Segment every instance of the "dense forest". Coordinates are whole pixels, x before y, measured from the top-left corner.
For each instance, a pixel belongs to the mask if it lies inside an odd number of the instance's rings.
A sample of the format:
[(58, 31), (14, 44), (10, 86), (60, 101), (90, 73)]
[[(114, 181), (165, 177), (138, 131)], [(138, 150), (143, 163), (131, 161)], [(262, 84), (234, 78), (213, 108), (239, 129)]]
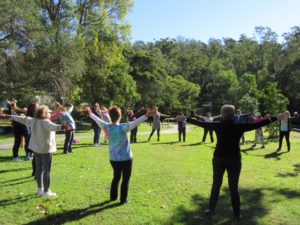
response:
[(157, 105), (165, 112), (170, 113), (181, 110), (191, 110), (205, 105), (211, 105), (213, 113), (218, 113), (220, 106), (226, 103), (233, 104), (245, 111), (259, 110), (274, 113), (287, 109), (295, 111), (300, 109), (300, 26), (293, 27), (283, 35), (283, 42), (278, 42), (278, 35), (268, 27), (255, 26), (253, 38), (241, 34), (238, 40), (230, 38), (216, 39), (212, 38), (206, 43), (199, 40), (179, 38), (175, 39), (169, 38), (146, 43), (139, 41), (135, 43), (130, 42), (130, 25), (126, 21), (126, 16), (133, 7), (133, 2), (128, 0), (3, 0), (0, 3), (0, 100), (16, 98), (25, 104), (37, 95), (44, 101), (62, 98), (75, 104), (97, 101), (106, 105), (117, 104), (123, 106), (146, 106)]

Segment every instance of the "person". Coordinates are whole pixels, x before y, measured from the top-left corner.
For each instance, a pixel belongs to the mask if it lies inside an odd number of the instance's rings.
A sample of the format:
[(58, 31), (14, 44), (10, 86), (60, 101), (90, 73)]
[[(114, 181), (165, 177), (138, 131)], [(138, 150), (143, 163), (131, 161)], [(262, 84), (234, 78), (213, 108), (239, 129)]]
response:
[(153, 116), (152, 129), (152, 130), (148, 139), (148, 141), (150, 141), (153, 134), (154, 134), (155, 130), (157, 130), (157, 141), (160, 141), (160, 137), (161, 121), (161, 117), (169, 117), (169, 115), (161, 114), (163, 113), (158, 112), (158, 109), (155, 105), (154, 109), (157, 110), (158, 113)]
[(166, 122), (168, 122), (172, 121), (173, 123), (173, 121), (178, 123), (178, 139), (180, 143), (181, 141), (181, 136), (183, 140), (184, 143), (186, 140), (186, 123), (187, 117), (183, 114), (185, 113), (180, 113), (179, 115), (174, 118), (167, 118), (163, 121)]
[[(102, 120), (108, 123), (111, 123), (111, 119), (109, 114), (109, 110), (103, 105), (102, 104), (100, 108), (101, 118)], [(107, 137), (105, 132), (104, 137), (104, 144), (107, 144)]]
[[(246, 123), (248, 119), (251, 114), (252, 113), (242, 114), (240, 109), (237, 109), (237, 112), (235, 116), (235, 123)], [(245, 137), (243, 133), (242, 136), (242, 144), (244, 145), (246, 144), (245, 139)]]
[[(22, 138), (26, 139), (25, 140), (25, 148), (26, 156), (25, 160), (31, 160), (30, 151), (28, 150), (29, 140), (30, 131), (29, 130), (25, 125), (16, 121), (12, 121), (12, 124), (14, 132), (14, 142), (12, 150), (13, 154), (13, 161), (22, 161), (22, 160), (19, 156), (19, 150), (22, 142)], [(17, 100), (13, 99), (12, 101), (7, 101), (9, 109), (11, 115), (15, 115), (18, 116), (26, 113), (26, 109), (21, 109), (17, 107)]]
[(16, 121), (30, 127), (31, 131), (31, 136), (29, 144), (29, 148), (34, 152), (36, 164), (36, 178), (38, 189), (37, 196), (45, 196), (52, 197), (57, 195), (50, 190), (51, 177), (52, 159), (53, 154), (56, 150), (55, 131), (63, 130), (69, 128), (65, 124), (61, 125), (54, 124), (50, 120), (50, 114), (48, 106), (40, 106), (36, 112), (36, 118), (25, 116), (20, 116), (10, 115), (13, 121)]
[[(31, 103), (28, 107), (27, 109), (26, 116), (33, 118), (35, 118), (35, 116), (36, 112), (39, 107), (39, 104), (37, 103)], [(36, 172), (36, 165), (35, 160), (36, 162), (35, 156), (33, 150), (32, 151), (29, 147), (28, 150), (28, 152), (31, 154), (28, 156), (32, 157), (32, 177), (33, 175), (36, 180), (35, 176)], [(32, 131), (31, 133), (31, 129), (32, 128), (28, 127), (29, 130), (28, 143), (30, 142), (31, 135)]]
[[(137, 141), (137, 127), (136, 127), (130, 131), (130, 143), (136, 143)], [(127, 112), (127, 122), (131, 122), (136, 120), (137, 118), (134, 112), (132, 112), (134, 111), (129, 109)]]
[(144, 116), (142, 116), (134, 121), (126, 123), (120, 123), (122, 115), (121, 109), (117, 106), (114, 106), (109, 109), (109, 114), (111, 119), (111, 123), (108, 123), (99, 118), (89, 110), (87, 112), (90, 117), (106, 132), (109, 142), (109, 152), (110, 162), (113, 169), (114, 173), (111, 185), (110, 194), (110, 200), (113, 201), (117, 200), (118, 196), (118, 188), (119, 182), (122, 175), (121, 194), (120, 201), (122, 205), (123, 204), (127, 203), (127, 197), (128, 193), (129, 181), (131, 176), (133, 156), (131, 151), (130, 144), (127, 137), (127, 132), (133, 129), (143, 122), (149, 117), (157, 114), (156, 109), (148, 110)]
[(280, 115), (267, 118), (256, 123), (235, 123), (235, 107), (232, 105), (223, 105), (221, 109), (221, 116), (222, 120), (217, 122), (203, 122), (190, 118), (187, 121), (198, 126), (216, 131), (217, 141), (212, 162), (213, 168), (213, 183), (210, 196), (209, 207), (203, 212), (210, 214), (214, 212), (218, 199), (225, 169), (227, 171), (228, 177), (229, 187), (234, 215), (238, 220), (240, 217), (240, 200), (238, 188), (239, 179), (241, 168), (241, 156), (239, 142), (241, 137), (244, 132), (253, 130), (266, 125), (279, 119), (280, 119)]
[[(206, 140), (206, 137), (209, 132), (211, 143), (214, 143), (213, 132), (213, 130), (211, 130), (204, 128), (204, 132), (202, 140), (203, 144)], [(207, 116), (194, 115), (197, 117), (205, 121), (206, 122), (212, 122), (214, 121), (214, 117), (212, 117), (211, 112), (207, 112), (206, 115)]]
[(283, 137), (285, 137), (287, 145), (288, 153), (290, 150), (290, 142), (289, 137), (290, 139), (291, 125), (291, 121), (292, 117), (290, 117), (290, 113), (291, 112), (287, 111), (283, 114), (285, 115), (283, 119), (281, 121), (280, 119), (279, 128), (280, 133), (279, 136), (279, 145), (276, 151), (280, 151), (282, 146)]
[(68, 127), (69, 125), (69, 129), (66, 129), (65, 132), (64, 150), (63, 153), (65, 154), (69, 154), (73, 153), (72, 148), (73, 141), (75, 133), (76, 127), (75, 121), (71, 115), (71, 113), (73, 110), (73, 105), (69, 108), (68, 109), (63, 106), (58, 102), (55, 103), (58, 108), (59, 108), (61, 113), (59, 118), (62, 122), (67, 124)]
[[(94, 131), (93, 145), (94, 147), (98, 147), (100, 146), (100, 142), (101, 126), (100, 128), (94, 120), (92, 120), (92, 127)], [(92, 107), (92, 109), (91, 109), (93, 114), (99, 118), (101, 118), (101, 115), (99, 103), (95, 102)]]
[[(261, 148), (265, 148), (265, 143), (264, 138), (263, 131), (262, 127), (260, 127), (255, 130), (255, 136), (254, 145), (253, 143), (252, 148), (255, 148), (260, 138), (262, 144)], [(258, 114), (254, 112), (251, 117), (252, 122), (255, 123), (260, 121), (261, 119), (258, 115)]]

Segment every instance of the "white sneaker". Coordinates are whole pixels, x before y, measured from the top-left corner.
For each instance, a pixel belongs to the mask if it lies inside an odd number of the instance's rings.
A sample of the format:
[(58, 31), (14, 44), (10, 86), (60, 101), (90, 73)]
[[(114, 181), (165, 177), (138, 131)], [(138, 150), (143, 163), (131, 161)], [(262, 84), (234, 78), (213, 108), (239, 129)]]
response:
[(49, 197), (53, 197), (57, 196), (57, 194), (52, 192), (49, 190), (47, 192), (43, 192), (43, 196)]
[(43, 189), (38, 189), (38, 192), (35, 194), (38, 196), (42, 196), (44, 193)]
[(93, 147), (100, 147), (100, 144), (93, 144)]
[(34, 158), (30, 156), (26, 156), (25, 161), (28, 161), (33, 159)]
[(19, 157), (15, 157), (14, 156), (13, 161), (24, 161)]

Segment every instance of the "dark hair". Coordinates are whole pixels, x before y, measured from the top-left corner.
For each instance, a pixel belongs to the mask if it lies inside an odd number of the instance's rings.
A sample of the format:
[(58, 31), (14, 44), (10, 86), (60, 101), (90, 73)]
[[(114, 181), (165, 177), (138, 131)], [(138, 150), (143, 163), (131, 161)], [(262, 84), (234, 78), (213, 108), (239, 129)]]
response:
[(31, 117), (35, 117), (35, 114), (39, 106), (39, 104), (37, 103), (32, 103), (28, 106), (26, 115)]
[(117, 121), (121, 118), (122, 114), (121, 110), (118, 106), (114, 106), (110, 108), (109, 111), (109, 115), (111, 119), (112, 122), (116, 122)]

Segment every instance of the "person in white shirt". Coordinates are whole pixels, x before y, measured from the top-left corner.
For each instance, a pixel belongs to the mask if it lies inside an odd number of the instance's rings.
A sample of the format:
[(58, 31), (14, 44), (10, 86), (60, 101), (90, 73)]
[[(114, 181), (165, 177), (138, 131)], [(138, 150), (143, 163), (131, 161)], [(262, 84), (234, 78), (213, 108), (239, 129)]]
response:
[(36, 179), (38, 187), (37, 196), (46, 196), (51, 197), (57, 194), (50, 191), (50, 180), (52, 161), (52, 156), (56, 149), (55, 131), (63, 130), (69, 128), (65, 124), (61, 125), (54, 124), (50, 120), (51, 115), (50, 114), (48, 106), (40, 106), (36, 112), (35, 118), (30, 117), (26, 116), (19, 116), (7, 115), (7, 117), (11, 117), (13, 120), (23, 124), (31, 128), (31, 136), (29, 144), (29, 148), (34, 152), (36, 163)]

